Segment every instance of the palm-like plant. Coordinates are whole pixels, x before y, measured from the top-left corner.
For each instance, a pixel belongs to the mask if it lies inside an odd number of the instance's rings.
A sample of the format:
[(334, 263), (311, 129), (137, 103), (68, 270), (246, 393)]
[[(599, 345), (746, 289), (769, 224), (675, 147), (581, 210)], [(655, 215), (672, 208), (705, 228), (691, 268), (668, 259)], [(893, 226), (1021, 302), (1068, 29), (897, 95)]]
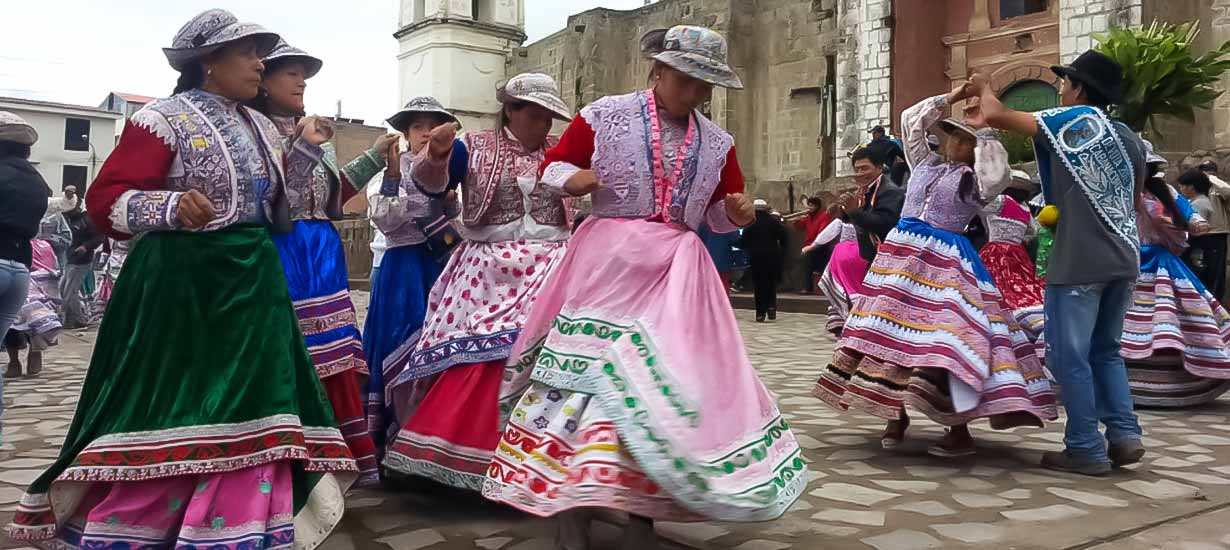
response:
[(1155, 131), (1154, 117), (1160, 115), (1174, 116), (1189, 122), (1195, 122), (1195, 109), (1207, 109), (1223, 92), (1216, 89), (1215, 85), (1223, 73), (1230, 69), (1230, 41), (1200, 56), (1193, 55), (1192, 48), (1199, 31), (1197, 22), (1173, 24), (1154, 21), (1148, 28), (1112, 28), (1106, 33), (1093, 35), (1099, 43), (1098, 50), (1118, 62), (1124, 71), (1124, 96), (1112, 115), (1137, 131), (1143, 131), (1148, 125)]

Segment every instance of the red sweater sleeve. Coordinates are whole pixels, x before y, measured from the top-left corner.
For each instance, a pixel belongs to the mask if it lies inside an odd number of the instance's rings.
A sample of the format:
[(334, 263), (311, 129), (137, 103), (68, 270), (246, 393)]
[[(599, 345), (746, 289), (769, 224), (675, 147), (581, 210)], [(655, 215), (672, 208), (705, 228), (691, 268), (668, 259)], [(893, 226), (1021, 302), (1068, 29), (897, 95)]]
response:
[(159, 137), (147, 129), (128, 121), (117, 146), (106, 160), (93, 183), (89, 187), (85, 195), (85, 201), (88, 215), (97, 228), (108, 236), (120, 240), (129, 239), (133, 235), (115, 230), (110, 217), (114, 205), (126, 191), (154, 191), (165, 189), (166, 177), (175, 154)]
[(590, 169), (592, 157), (594, 152), (594, 130), (579, 113), (574, 118), (565, 131), (558, 144), (547, 151), (545, 158), (539, 169), (539, 178), (550, 164), (557, 162), (565, 162), (582, 169)]
[(727, 195), (732, 194), (743, 193), (745, 189), (745, 181), (738, 160), (735, 148), (732, 146), (727, 155), (725, 165), (720, 175), (719, 184), (711, 199), (711, 203), (724, 199)]

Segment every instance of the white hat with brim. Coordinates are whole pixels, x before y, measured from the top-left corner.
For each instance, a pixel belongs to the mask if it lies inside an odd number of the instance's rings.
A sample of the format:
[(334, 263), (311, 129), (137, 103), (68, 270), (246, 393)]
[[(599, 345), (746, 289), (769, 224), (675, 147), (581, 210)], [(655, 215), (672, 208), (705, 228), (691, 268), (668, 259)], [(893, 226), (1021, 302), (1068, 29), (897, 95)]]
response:
[(951, 135), (957, 132), (962, 132), (973, 138), (977, 138), (978, 134), (977, 130), (961, 121), (954, 118), (948, 118), (941, 121), (940, 125), (944, 132)]
[(7, 111), (0, 111), (0, 141), (9, 141), (28, 146), (34, 145), (38, 139), (37, 131), (28, 123), (18, 115)]
[(239, 22), (235, 16), (226, 10), (218, 9), (210, 9), (194, 17), (177, 32), (170, 48), (162, 48), (171, 67), (182, 73), (191, 63), (211, 54), (230, 44), (247, 39), (255, 40), (257, 45), (257, 55), (263, 58), (275, 49), (280, 39), (276, 33), (271, 32), (256, 24)]
[(553, 78), (548, 75), (540, 73), (524, 73), (514, 77), (497, 90), (497, 100), (502, 104), (514, 101), (523, 101), (538, 105), (548, 110), (557, 118), (564, 121), (570, 121), (573, 117), (571, 111), (561, 97), (558, 86)]
[(754, 199), (753, 205), (756, 210), (769, 210), (769, 205), (766, 200), (760, 199)]
[(399, 132), (404, 133), (414, 117), (420, 115), (426, 115), (435, 116), (455, 123), (459, 123), (458, 119), (434, 98), (429, 96), (419, 96), (408, 101), (402, 109), (386, 120), (389, 125)]
[(305, 72), (305, 79), (310, 79), (320, 72), (323, 66), (323, 61), (301, 50), (290, 45), (283, 40), (279, 40), (273, 51), (272, 51), (262, 59), (266, 66), (266, 72), (273, 64), (295, 61), (303, 64)]
[(1152, 141), (1141, 139), (1145, 147), (1145, 157), (1146, 164), (1158, 164), (1167, 165), (1168, 161), (1163, 157), (1157, 154), (1153, 145)]
[(649, 58), (661, 62), (689, 76), (719, 87), (741, 90), (744, 86), (741, 80), (728, 63), (728, 43), (722, 35), (710, 29), (698, 26), (680, 25), (667, 29), (661, 29), (650, 31), (641, 38), (641, 50)]
[(1033, 181), (1033, 177), (1028, 173), (1022, 170), (1014, 169), (1011, 172), (1011, 181), (1008, 186), (1011, 188), (1016, 188), (1028, 191), (1035, 191), (1040, 185)]

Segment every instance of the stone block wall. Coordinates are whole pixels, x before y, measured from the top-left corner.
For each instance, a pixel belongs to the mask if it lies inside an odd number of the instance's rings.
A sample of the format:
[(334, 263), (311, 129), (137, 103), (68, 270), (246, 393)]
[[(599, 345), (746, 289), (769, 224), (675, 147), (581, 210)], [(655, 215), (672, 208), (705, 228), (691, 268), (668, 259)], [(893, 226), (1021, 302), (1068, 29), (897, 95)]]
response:
[(1069, 63), (1082, 53), (1096, 46), (1096, 41), (1092, 38), (1091, 34), (1104, 32), (1112, 26), (1129, 26), (1141, 24), (1145, 0), (1059, 0), (1060, 4), (1059, 18), (1060, 32), (1060, 58), (1062, 63)]
[(839, 102), (837, 116), (837, 124), (840, 133), (836, 147), (837, 175), (850, 175), (851, 168), (848, 162), (843, 162), (847, 154), (869, 139), (865, 131), (876, 125), (891, 126), (891, 46), (892, 30), (885, 25), (886, 18), (891, 15), (891, 0), (842, 0), (838, 16), (843, 48), (839, 49), (837, 65), (837, 82)]

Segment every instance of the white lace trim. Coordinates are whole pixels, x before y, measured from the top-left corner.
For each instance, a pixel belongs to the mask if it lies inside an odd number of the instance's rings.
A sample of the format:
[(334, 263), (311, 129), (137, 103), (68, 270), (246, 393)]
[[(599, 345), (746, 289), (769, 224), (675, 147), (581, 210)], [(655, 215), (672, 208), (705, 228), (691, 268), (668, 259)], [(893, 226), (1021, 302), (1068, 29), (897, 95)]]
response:
[(162, 114), (152, 109), (147, 106), (136, 113), (130, 119), (133, 124), (146, 130), (152, 133), (163, 141), (165, 145), (174, 151), (176, 150), (177, 137), (172, 127)]

